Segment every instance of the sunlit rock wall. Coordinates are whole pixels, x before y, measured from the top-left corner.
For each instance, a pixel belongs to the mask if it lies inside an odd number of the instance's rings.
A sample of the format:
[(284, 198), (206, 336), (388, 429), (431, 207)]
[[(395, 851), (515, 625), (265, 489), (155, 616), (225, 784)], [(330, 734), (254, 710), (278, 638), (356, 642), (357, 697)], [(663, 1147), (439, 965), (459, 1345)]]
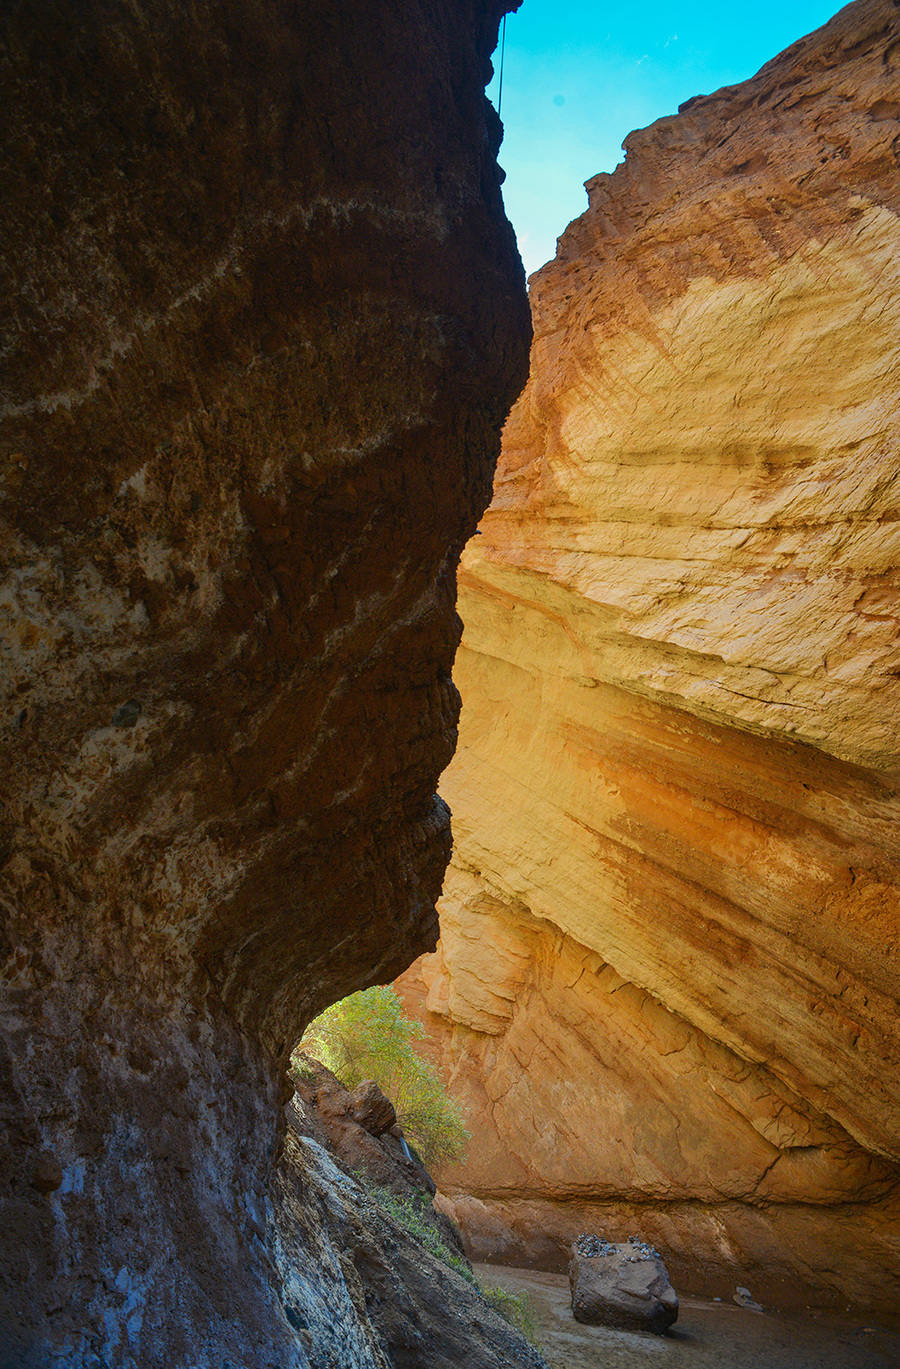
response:
[(123, 5), (35, 3), (3, 8), (2, 60), (2, 468), (0, 939), (0, 1362), (24, 1366), (306, 1366), (304, 1343), (281, 1307), (268, 1183), (278, 1144), (281, 1079), (276, 1062), (314, 1011), (347, 991), (398, 972), (437, 939), (435, 908), (451, 838), (435, 782), (454, 749), (458, 699), (449, 675), (459, 630), (454, 608), (457, 553), (486, 505), (502, 422), (525, 377), (528, 324), (521, 267), (499, 197), (499, 122), (482, 95), (504, 0), (312, 2), (305, 0), (139, 0)]
[(679, 113), (627, 138), (625, 164), (588, 182), (590, 208), (561, 238), (557, 258), (532, 279), (532, 377), (507, 426), (493, 504), (462, 562), (461, 746), (441, 788), (454, 813), (455, 853), (442, 907), (443, 947), (403, 983), (428, 1020), (453, 1089), (470, 1106), (474, 1139), (466, 1167), (442, 1175), (478, 1253), (555, 1261), (570, 1234), (589, 1225), (618, 1236), (640, 1231), (675, 1255), (674, 1266), (700, 1281), (739, 1272), (767, 1295), (896, 1301), (900, 1263), (900, 1012), (898, 1008), (900, 802), (898, 594), (900, 482), (900, 16), (896, 4), (865, 0), (781, 55), (748, 82), (690, 102)]

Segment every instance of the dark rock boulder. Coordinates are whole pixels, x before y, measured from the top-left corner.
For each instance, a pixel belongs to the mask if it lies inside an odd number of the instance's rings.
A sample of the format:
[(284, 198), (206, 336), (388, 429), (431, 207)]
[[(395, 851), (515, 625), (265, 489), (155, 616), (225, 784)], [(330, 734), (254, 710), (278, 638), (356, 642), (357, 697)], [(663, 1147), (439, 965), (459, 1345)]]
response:
[(393, 1105), (374, 1081), (366, 1080), (357, 1085), (350, 1093), (350, 1098), (353, 1116), (357, 1123), (372, 1135), (378, 1137), (389, 1131), (397, 1125), (397, 1116)]
[(609, 1243), (584, 1234), (574, 1243), (569, 1272), (574, 1317), (578, 1322), (663, 1334), (678, 1318), (678, 1298), (671, 1284), (665, 1264), (657, 1251), (634, 1237), (626, 1243)]

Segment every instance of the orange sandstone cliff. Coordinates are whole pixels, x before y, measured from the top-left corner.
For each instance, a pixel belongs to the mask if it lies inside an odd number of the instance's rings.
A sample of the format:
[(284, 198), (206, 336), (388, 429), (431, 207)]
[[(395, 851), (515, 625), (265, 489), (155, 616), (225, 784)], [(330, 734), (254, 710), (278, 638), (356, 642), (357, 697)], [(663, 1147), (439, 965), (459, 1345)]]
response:
[(479, 1256), (554, 1264), (575, 1232), (587, 1227), (619, 1239), (635, 1231), (663, 1247), (683, 1282), (724, 1292), (739, 1274), (761, 1297), (896, 1303), (900, 1262), (900, 823), (900, 608), (900, 10), (887, 0), (861, 0), (768, 64), (750, 81), (701, 98), (626, 140), (625, 164), (587, 183), (590, 207), (561, 237), (557, 257), (532, 279), (532, 377), (507, 426), (493, 504), (463, 559), (460, 609), (466, 625), (457, 673), (465, 701), (459, 751), (442, 785), (454, 815), (455, 850), (441, 908), (442, 944), (400, 983), (424, 1017), (453, 1091), (469, 1108), (474, 1137), (466, 1167), (444, 1172), (441, 1183)]

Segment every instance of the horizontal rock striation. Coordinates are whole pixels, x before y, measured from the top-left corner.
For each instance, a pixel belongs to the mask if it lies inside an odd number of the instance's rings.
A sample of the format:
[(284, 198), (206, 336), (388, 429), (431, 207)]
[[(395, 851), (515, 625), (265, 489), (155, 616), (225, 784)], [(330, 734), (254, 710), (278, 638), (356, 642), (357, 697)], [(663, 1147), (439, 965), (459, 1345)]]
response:
[(2, 549), (0, 723), (0, 1094), (0, 1344), (16, 1366), (306, 1366), (309, 1357), (282, 1308), (272, 1256), (279, 1217), (268, 1187), (279, 1134), (280, 1061), (312, 1014), (344, 993), (397, 973), (437, 938), (435, 906), (449, 849), (449, 816), (434, 787), (455, 745), (458, 698), (449, 674), (458, 636), (454, 581), (459, 550), (487, 503), (502, 421), (525, 376), (528, 324), (521, 265), (502, 208), (495, 157), (501, 128), (483, 93), (503, 0), (319, 5), (291, 0), (138, 0), (128, 5), (7, 5), (1, 26), (3, 384), (0, 399)]
[(441, 788), (454, 813), (455, 851), (442, 907), (442, 949), (403, 984), (425, 1015), (454, 1090), (470, 1107), (475, 1138), (467, 1167), (441, 1176), (478, 1254), (560, 1262), (567, 1242), (593, 1222), (612, 1241), (637, 1233), (661, 1247), (676, 1274), (742, 1270), (754, 1290), (769, 1275), (769, 1294), (891, 1302), (898, 1293), (900, 1154), (898, 596), (900, 545), (900, 10), (883, 0), (864, 0), (782, 54), (747, 82), (698, 99), (626, 141), (625, 164), (588, 182), (590, 209), (561, 237), (557, 258), (531, 279), (535, 334), (530, 381), (507, 426), (493, 504), (463, 560), (461, 610), (466, 626), (458, 673), (465, 702), (459, 752)]

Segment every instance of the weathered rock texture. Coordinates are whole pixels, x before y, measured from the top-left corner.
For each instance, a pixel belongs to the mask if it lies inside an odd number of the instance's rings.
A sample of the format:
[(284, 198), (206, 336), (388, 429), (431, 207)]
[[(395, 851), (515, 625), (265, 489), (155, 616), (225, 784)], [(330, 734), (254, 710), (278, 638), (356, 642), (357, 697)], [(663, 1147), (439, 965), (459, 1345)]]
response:
[(15, 1365), (296, 1366), (309, 1361), (279, 1301), (268, 1190), (282, 1087), (276, 1061), (314, 1011), (345, 992), (398, 972), (437, 937), (434, 907), (449, 847), (448, 813), (433, 791), (455, 742), (455, 574), (458, 551), (486, 504), (502, 421), (524, 378), (528, 324), (521, 269), (499, 195), (499, 123), (482, 95), (504, 0), (297, 3), (293, 0), (139, 0), (123, 5), (5, 5), (2, 38), (2, 508), (2, 979), (0, 1343)]
[[(334, 1125), (341, 1092), (345, 1120), (352, 1105), (337, 1080), (320, 1076), (312, 1089), (303, 1087), (289, 1107), (285, 1149), (276, 1184), (284, 1216), (277, 1237), (280, 1263), (285, 1272), (283, 1297), (287, 1316), (307, 1348), (311, 1364), (332, 1369), (545, 1369), (542, 1357), (485, 1302), (463, 1255), (450, 1245), (456, 1270), (422, 1239), (423, 1228), (433, 1224), (442, 1240), (459, 1241), (446, 1218), (433, 1212), (429, 1193), (409, 1175), (400, 1152), (383, 1148), (373, 1172), (349, 1137), (349, 1125), (337, 1132)], [(416, 1212), (416, 1225), (398, 1217), (403, 1205), (391, 1206), (370, 1179), (407, 1199), (407, 1210)]]
[(573, 1316), (582, 1324), (601, 1325), (664, 1334), (678, 1319), (679, 1303), (666, 1268), (658, 1252), (644, 1243), (633, 1240), (616, 1244), (601, 1242), (586, 1233), (575, 1242), (568, 1270)]
[(454, 811), (455, 853), (442, 909), (442, 950), (405, 983), (409, 1002), (419, 999), (475, 1133), (467, 1166), (440, 1176), (479, 1256), (563, 1262), (565, 1245), (582, 1228), (619, 1240), (635, 1231), (664, 1251), (679, 1285), (738, 1270), (757, 1295), (897, 1299), (900, 1262), (900, 1069), (898, 839), (900, 397), (900, 10), (884, 0), (866, 0), (781, 55), (748, 82), (699, 99), (627, 140), (625, 165), (588, 183), (590, 208), (561, 238), (558, 256), (531, 281), (535, 335), (530, 383), (508, 423), (493, 505), (462, 564), (464, 730), (442, 790)]
[[(403, 1143), (404, 1133), (397, 1123), (394, 1108), (372, 1081), (366, 1081), (351, 1092), (320, 1062), (304, 1056), (300, 1078), (294, 1077), (295, 1099), (315, 1118), (315, 1128), (309, 1133), (324, 1145), (350, 1174), (363, 1174), (370, 1183), (404, 1199), (414, 1193), (427, 1192), (430, 1199), (436, 1192), (435, 1184), (424, 1166)], [(369, 1091), (370, 1100), (374, 1095), (390, 1110), (390, 1123), (384, 1128), (371, 1107), (360, 1111), (359, 1098), (362, 1090)], [(458, 1246), (458, 1237), (444, 1218), (435, 1215), (435, 1220), (444, 1232), (449, 1232), (450, 1245)]]

